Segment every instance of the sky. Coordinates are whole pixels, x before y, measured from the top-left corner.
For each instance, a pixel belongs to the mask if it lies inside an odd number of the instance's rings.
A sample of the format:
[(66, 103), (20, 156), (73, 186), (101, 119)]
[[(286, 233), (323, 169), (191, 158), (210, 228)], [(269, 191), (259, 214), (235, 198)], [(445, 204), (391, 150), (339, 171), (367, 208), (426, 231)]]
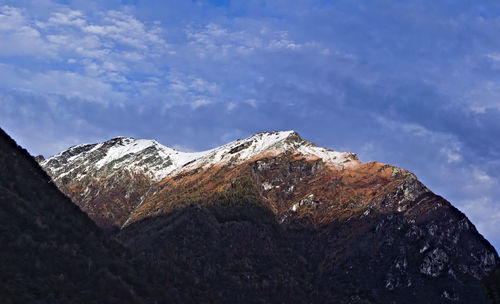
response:
[(500, 246), (500, 38), (500, 1), (428, 0), (391, 1), (251, 0), (188, 1), (150, 0), (66, 0), (12, 1), (0, 0), (0, 126), (32, 154), (50, 156), (76, 144), (101, 142), (118, 135), (159, 140), (162, 144), (185, 151), (206, 150), (261, 131), (295, 130), (304, 138), (329, 149), (355, 152), (363, 162), (378, 161), (410, 170), (435, 193), (444, 197), (468, 216), (482, 234), (499, 250)]

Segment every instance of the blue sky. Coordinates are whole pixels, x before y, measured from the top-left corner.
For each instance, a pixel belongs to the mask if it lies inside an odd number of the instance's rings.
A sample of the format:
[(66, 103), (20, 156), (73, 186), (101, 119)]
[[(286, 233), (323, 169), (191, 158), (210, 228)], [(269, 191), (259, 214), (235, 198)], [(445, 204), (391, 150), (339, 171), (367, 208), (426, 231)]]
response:
[(357, 153), (362, 161), (380, 161), (411, 170), (434, 192), (446, 198), (468, 215), (481, 232), (500, 250), (500, 51), (500, 4), (496, 1), (355, 1), (260, 1), (155, 1), (88, 1), (76, 0), (0, 1), (0, 126), (33, 154), (52, 155), (74, 144), (102, 141), (118, 135), (156, 139), (166, 145), (184, 150), (204, 150), (261, 131), (294, 129), (307, 139), (327, 148)]

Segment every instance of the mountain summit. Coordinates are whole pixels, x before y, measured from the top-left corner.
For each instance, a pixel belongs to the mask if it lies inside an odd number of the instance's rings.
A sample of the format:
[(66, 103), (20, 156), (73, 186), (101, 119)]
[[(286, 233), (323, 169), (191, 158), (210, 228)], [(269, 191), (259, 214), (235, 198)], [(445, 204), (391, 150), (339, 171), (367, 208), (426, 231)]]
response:
[(122, 137), (117, 137), (103, 143), (78, 145), (70, 148), (46, 160), (41, 161), (42, 166), (48, 170), (59, 179), (63, 177), (81, 179), (83, 175), (81, 171), (94, 171), (101, 175), (106, 175), (118, 169), (125, 169), (137, 173), (148, 173), (151, 178), (157, 180), (164, 178), (174, 172), (178, 172), (196, 167), (214, 165), (223, 163), (248, 160), (262, 154), (276, 155), (292, 151), (310, 157), (320, 157), (332, 165), (338, 167), (354, 165), (357, 159), (354, 154), (337, 152), (315, 146), (314, 144), (303, 139), (294, 131), (284, 131), (280, 132), (261, 132), (243, 140), (236, 140), (220, 147), (210, 150), (199, 152), (181, 152), (162, 145), (154, 140), (147, 140)]
[(363, 163), (351, 152), (339, 152), (319, 147), (303, 139), (294, 131), (258, 133), (248, 138), (234, 141), (212, 150), (192, 153), (182, 152), (163, 146), (155, 141), (118, 137), (103, 143), (75, 146), (40, 163), (60, 189), (101, 227), (108, 230), (115, 239), (138, 255), (146, 257), (161, 269), (182, 269), (194, 280), (188, 283), (220, 302), (232, 300), (236, 302), (395, 303), (441, 303), (446, 302), (473, 303), (489, 303), (488, 295), (499, 291), (486, 290), (481, 280), (492, 275), (500, 263), (497, 252), (477, 231), (468, 218), (443, 198), (433, 193), (409, 171), (393, 166), (376, 162)]
[(284, 131), (280, 132), (262, 132), (242, 140), (236, 140), (220, 147), (202, 152), (183, 152), (161, 145), (157, 141), (122, 137), (117, 137), (102, 143), (77, 145), (39, 163), (52, 177), (55, 183), (100, 226), (106, 228), (123, 225), (131, 215), (132, 211), (144, 202), (146, 194), (151, 194), (151, 185), (160, 182), (170, 176), (178, 175), (191, 170), (227, 165), (234, 166), (257, 158), (278, 156), (284, 154), (300, 155), (309, 160), (321, 159), (328, 166), (339, 169), (360, 165), (355, 154), (347, 152), (338, 152), (319, 147), (303, 139), (294, 131)]

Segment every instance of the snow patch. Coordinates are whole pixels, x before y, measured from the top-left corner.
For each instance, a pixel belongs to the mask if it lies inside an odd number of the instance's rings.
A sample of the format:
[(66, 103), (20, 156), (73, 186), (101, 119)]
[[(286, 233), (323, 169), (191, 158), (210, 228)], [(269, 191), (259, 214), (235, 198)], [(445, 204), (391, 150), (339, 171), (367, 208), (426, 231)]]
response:
[[(42, 167), (50, 169), (58, 179), (74, 171), (80, 179), (87, 172), (105, 172), (101, 174), (109, 174), (109, 170), (126, 169), (135, 172), (143, 173), (148, 172), (152, 178), (157, 180), (188, 170), (222, 164), (239, 164), (261, 155), (276, 156), (286, 152), (297, 153), (311, 160), (322, 159), (325, 164), (329, 164), (340, 169), (345, 167), (354, 166), (360, 163), (352, 153), (346, 152), (338, 152), (318, 147), (313, 144), (302, 139), (293, 131), (283, 131), (281, 132), (268, 132), (258, 133), (246, 139), (234, 141), (214, 149), (198, 152), (182, 152), (162, 145), (154, 140), (150, 140), (116, 137), (104, 143), (94, 144), (91, 149), (89, 144), (75, 146), (52, 157), (42, 162)], [(265, 184), (264, 189), (268, 190), (271, 185)]]

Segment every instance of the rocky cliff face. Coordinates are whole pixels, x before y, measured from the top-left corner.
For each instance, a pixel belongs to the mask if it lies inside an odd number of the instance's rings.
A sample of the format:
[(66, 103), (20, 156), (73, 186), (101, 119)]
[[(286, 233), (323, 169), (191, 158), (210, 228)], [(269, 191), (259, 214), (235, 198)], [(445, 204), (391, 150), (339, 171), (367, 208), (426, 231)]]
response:
[(377, 162), (361, 163), (353, 153), (333, 151), (315, 146), (293, 132), (258, 133), (248, 139), (236, 141), (215, 149), (198, 153), (183, 153), (164, 147), (153, 141), (118, 138), (101, 144), (77, 146), (41, 162), (56, 184), (100, 226), (121, 228), (114, 238), (135, 252), (166, 269), (180, 267), (189, 273), (189, 283), (219, 301), (235, 298), (241, 302), (273, 302), (392, 303), (419, 302), (424, 303), (461, 302), (489, 303), (488, 292), (480, 280), (497, 268), (500, 260), (494, 249), (477, 231), (467, 218), (447, 201), (431, 192), (411, 172)]

